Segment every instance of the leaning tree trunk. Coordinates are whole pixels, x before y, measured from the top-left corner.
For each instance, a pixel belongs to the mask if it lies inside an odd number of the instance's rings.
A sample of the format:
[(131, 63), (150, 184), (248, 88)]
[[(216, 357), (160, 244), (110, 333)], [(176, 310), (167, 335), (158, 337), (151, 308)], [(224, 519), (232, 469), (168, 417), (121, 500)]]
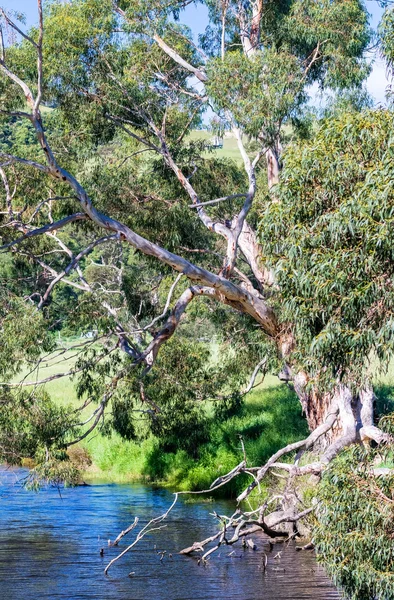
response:
[(315, 443), (315, 450), (325, 451), (324, 455), (327, 460), (331, 460), (341, 449), (353, 443), (360, 442), (366, 443), (370, 440), (380, 443), (384, 438), (384, 434), (374, 424), (374, 413), (375, 397), (373, 389), (369, 383), (364, 385), (363, 389), (353, 392), (347, 385), (339, 384), (330, 392), (322, 392), (314, 386), (307, 387), (307, 377), (305, 373), (299, 373), (293, 379), (294, 387), (300, 402), (311, 432), (315, 430), (324, 423), (336, 416), (333, 426)]

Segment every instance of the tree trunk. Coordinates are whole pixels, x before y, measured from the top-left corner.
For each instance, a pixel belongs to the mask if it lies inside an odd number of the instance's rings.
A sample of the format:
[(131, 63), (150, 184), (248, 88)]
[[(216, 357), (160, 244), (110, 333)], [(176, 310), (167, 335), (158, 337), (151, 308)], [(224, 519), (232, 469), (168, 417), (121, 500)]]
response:
[(280, 170), (279, 155), (275, 150), (269, 149), (266, 154), (267, 166), (268, 188), (270, 189), (279, 183)]
[(321, 393), (316, 387), (307, 388), (308, 379), (305, 373), (299, 373), (293, 379), (294, 387), (303, 409), (310, 431), (313, 431), (324, 423), (335, 411), (338, 417), (331, 429), (319, 439), (318, 446), (315, 445), (315, 449), (321, 451), (327, 449), (325, 456), (329, 461), (344, 447), (356, 442), (366, 442), (373, 440), (379, 443), (383, 441), (384, 435), (374, 424), (374, 412), (375, 396), (372, 387), (368, 383), (358, 392), (352, 392), (349, 387), (341, 384), (336, 387), (333, 391)]

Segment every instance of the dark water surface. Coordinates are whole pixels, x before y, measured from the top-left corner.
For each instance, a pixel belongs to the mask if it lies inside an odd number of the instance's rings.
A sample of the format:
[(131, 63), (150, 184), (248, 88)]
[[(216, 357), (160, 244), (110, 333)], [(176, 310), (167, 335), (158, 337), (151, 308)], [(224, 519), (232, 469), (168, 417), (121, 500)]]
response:
[[(107, 578), (102, 573), (107, 562), (131, 542), (133, 533), (122, 540), (118, 549), (108, 548), (107, 540), (112, 539), (138, 516), (141, 525), (165, 511), (172, 502), (172, 494), (166, 490), (139, 485), (95, 485), (62, 490), (61, 497), (56, 489), (50, 488), (36, 493), (23, 490), (18, 483), (23, 474), (21, 470), (7, 470), (0, 467), (0, 600), (84, 599), (105, 600), (273, 600), (325, 600), (341, 598), (316, 562), (312, 552), (296, 552), (294, 545), (284, 549), (279, 560), (272, 557), (283, 548), (279, 543), (270, 554), (266, 542), (262, 537), (252, 536), (258, 548), (255, 552), (236, 547), (222, 550), (214, 555), (206, 568), (198, 565), (196, 560), (175, 554), (182, 548), (211, 535), (215, 527), (211, 504), (186, 504), (181, 501), (169, 516), (166, 529), (144, 538), (135, 549), (114, 565)], [(232, 509), (224, 503), (215, 503), (215, 510), (228, 512)], [(155, 543), (159, 550), (168, 551), (163, 562), (154, 547)], [(266, 572), (261, 568), (266, 550), (268, 563)], [(106, 552), (104, 558), (99, 556), (102, 546)], [(130, 571), (135, 573), (132, 578), (128, 577)], [(227, 556), (235, 548), (235, 555)]]

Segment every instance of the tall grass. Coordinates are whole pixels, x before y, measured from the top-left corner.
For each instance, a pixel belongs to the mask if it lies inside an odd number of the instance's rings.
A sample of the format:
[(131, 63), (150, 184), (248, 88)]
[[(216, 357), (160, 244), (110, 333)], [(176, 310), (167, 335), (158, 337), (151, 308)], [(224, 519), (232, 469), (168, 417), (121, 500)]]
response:
[[(183, 449), (176, 452), (163, 452), (158, 441), (152, 436), (141, 443), (124, 441), (114, 433), (109, 439), (97, 434), (83, 444), (91, 456), (94, 466), (87, 475), (104, 477), (114, 481), (129, 481), (142, 480), (159, 482), (181, 490), (207, 489), (217, 477), (229, 471), (241, 461), (244, 456), (239, 439), (242, 435), (249, 467), (261, 465), (273, 453), (281, 447), (306, 435), (307, 429), (298, 400), (294, 393), (284, 385), (273, 387), (265, 386), (250, 393), (240, 414), (218, 422), (211, 416), (209, 441), (200, 448), (198, 460), (192, 459)], [(236, 494), (245, 484), (245, 478), (238, 478), (225, 487), (221, 492), (228, 497)]]

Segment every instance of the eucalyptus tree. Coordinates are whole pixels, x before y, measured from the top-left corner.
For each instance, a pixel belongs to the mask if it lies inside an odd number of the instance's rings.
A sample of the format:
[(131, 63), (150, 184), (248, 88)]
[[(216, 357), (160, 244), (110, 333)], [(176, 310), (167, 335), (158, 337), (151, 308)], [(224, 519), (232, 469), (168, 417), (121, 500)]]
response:
[[(47, 3), (46, 13), (38, 0), (39, 25), (27, 34), (11, 15), (2, 10), (3, 28), (0, 92), (2, 116), (14, 132), (18, 121), (26, 120), (35, 140), (21, 156), (11, 135), (6, 136), (1, 154), (5, 196), (2, 232), (4, 249), (11, 249), (15, 258), (24, 253), (37, 267), (47, 285), (28, 299), (44, 312), (57, 285), (67, 284), (88, 295), (91, 305), (82, 313), (107, 326), (109, 345), (95, 359), (96, 365), (108, 354), (114, 357), (101, 372), (100, 385), (85, 378), (88, 393), (100, 391), (101, 399), (89, 430), (99, 422), (109, 403), (133, 371), (138, 374), (141, 399), (157, 411), (154, 400), (146, 397), (143, 377), (153, 374), (159, 353), (200, 298), (226, 307), (224, 322), (235, 323), (234, 313), (253, 325), (261, 340), (259, 365), (267, 352), (283, 365), (282, 377), (293, 382), (312, 431), (309, 438), (280, 450), (256, 475), (239, 500), (246, 498), (273, 464), (294, 474), (318, 472), (346, 445), (359, 439), (381, 441), (385, 436), (373, 424), (373, 392), (367, 378), (357, 382), (356, 390), (336, 371), (333, 386), (326, 388), (318, 370), (308, 373), (297, 358), (297, 315), (282, 314), (280, 280), (267, 264), (256, 232), (257, 216), (265, 202), (280, 207), (281, 154), (287, 126), (300, 121), (311, 84), (336, 91), (360, 86), (369, 69), (362, 55), (370, 40), (366, 7), (358, 0), (280, 0), (247, 2), (206, 0), (210, 23), (197, 48), (188, 29), (178, 22), (188, 1), (92, 0)], [(115, 282), (125, 252), (134, 260), (136, 250), (147, 258), (137, 264), (159, 272), (182, 274), (187, 283), (167, 316), (178, 279), (170, 286), (164, 312), (143, 326), (122, 302), (134, 294), (125, 281)], [(189, 141), (188, 133), (197, 125), (207, 105), (213, 108), (237, 141), (244, 173), (229, 177), (230, 165), (220, 169), (202, 155), (201, 145)], [(102, 278), (93, 287), (87, 275), (85, 257), (105, 243), (119, 253), (108, 269), (109, 287)], [(321, 462), (292, 469), (277, 460), (290, 451), (308, 449), (331, 430)], [(176, 215), (181, 216), (177, 235), (171, 236), (171, 224)], [(122, 149), (109, 151), (110, 144), (122, 139)], [(79, 244), (88, 231), (89, 243), (82, 248)], [(230, 477), (246, 469), (244, 460)], [(118, 359), (118, 348), (126, 354), (125, 360)], [(54, 110), (42, 111), (44, 102)], [(159, 213), (164, 227), (155, 219)], [(118, 151), (120, 162), (113, 162)], [(6, 29), (12, 34), (7, 42)], [(47, 258), (54, 251), (56, 259)]]

